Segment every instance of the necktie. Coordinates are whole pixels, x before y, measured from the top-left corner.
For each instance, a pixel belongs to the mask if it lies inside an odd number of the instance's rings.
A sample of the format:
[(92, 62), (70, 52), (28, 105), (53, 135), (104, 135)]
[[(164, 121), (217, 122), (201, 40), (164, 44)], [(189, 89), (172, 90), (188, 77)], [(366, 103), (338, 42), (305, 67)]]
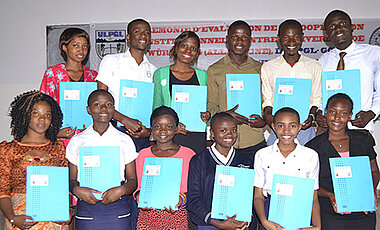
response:
[(337, 66), (337, 70), (344, 70), (345, 68), (344, 61), (343, 57), (344, 59), (344, 56), (348, 53), (344, 52), (340, 52), (339, 55), (340, 55), (340, 59)]

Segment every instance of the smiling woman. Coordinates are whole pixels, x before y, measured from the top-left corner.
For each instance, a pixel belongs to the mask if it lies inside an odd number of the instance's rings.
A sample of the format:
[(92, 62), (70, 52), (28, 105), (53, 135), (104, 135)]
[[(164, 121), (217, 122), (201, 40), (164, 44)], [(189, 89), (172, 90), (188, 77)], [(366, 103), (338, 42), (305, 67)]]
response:
[[(170, 51), (170, 59), (175, 63), (172, 65), (160, 68), (156, 70), (153, 77), (154, 87), (154, 98), (153, 105), (154, 109), (163, 105), (170, 107), (171, 103), (172, 85), (194, 85), (207, 86), (207, 75), (206, 71), (192, 67), (197, 61), (200, 51), (200, 40), (197, 34), (191, 31), (186, 31), (182, 33), (175, 39), (174, 44)], [(177, 134), (174, 138), (174, 142), (192, 149), (198, 153), (206, 148), (206, 132), (189, 132), (186, 128), (185, 124), (179, 123)], [(210, 119), (210, 112), (202, 112), (200, 115), (202, 120), (206, 122)]]
[[(90, 41), (89, 36), (86, 31), (78, 28), (66, 28), (60, 36), (59, 46), (62, 56), (66, 62), (55, 65), (50, 67), (46, 70), (40, 86), (40, 91), (47, 94), (55, 99), (59, 105), (60, 100), (59, 96), (60, 86), (60, 82), (94, 82), (98, 72), (89, 69), (84, 65), (87, 60), (88, 51), (90, 46)], [(71, 138), (75, 133), (75, 129), (72, 127), (65, 127), (58, 132), (58, 137), (65, 138)]]

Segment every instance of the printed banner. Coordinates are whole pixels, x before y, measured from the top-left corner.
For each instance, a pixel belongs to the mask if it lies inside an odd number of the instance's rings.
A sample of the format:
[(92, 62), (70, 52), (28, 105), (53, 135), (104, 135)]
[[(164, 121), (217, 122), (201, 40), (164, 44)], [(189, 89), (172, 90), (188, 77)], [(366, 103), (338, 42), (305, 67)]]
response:
[[(221, 58), (227, 53), (225, 42), (228, 27), (232, 21), (196, 21), (192, 22), (151, 22), (152, 30), (151, 48), (147, 53), (149, 60), (157, 67), (165, 66), (169, 64), (169, 52), (173, 45), (176, 37), (182, 32), (188, 30), (196, 32), (201, 40), (201, 54), (198, 60), (197, 67), (201, 69), (207, 69), (207, 67)], [(99, 70), (98, 69), (102, 56), (111, 53), (125, 52), (127, 45), (125, 40), (126, 28), (126, 23), (97, 23), (90, 25), (91, 48), (90, 63), (91, 69)], [(264, 62), (272, 59), (279, 55), (282, 51), (278, 48), (277, 41), (277, 37), (278, 25), (284, 20), (246, 20), (250, 25), (252, 33), (252, 45), (249, 51), (250, 56), (257, 60)], [(318, 59), (322, 54), (327, 52), (331, 49), (325, 39), (323, 32), (323, 19), (305, 19), (301, 21), (304, 32), (304, 40), (301, 52), (305, 55), (312, 58)], [(380, 19), (353, 19), (353, 23), (354, 32), (353, 41), (360, 43), (367, 43), (376, 45), (380, 45)]]

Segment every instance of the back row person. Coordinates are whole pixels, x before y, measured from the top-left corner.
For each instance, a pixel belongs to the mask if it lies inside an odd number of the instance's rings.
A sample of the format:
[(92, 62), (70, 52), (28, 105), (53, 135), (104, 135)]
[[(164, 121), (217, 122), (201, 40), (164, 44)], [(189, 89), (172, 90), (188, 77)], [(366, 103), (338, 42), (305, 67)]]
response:
[[(334, 45), (335, 49), (321, 56), (320, 61), (323, 71), (327, 71), (355, 69), (360, 69), (361, 99), (361, 112), (354, 114), (354, 118), (348, 126), (351, 129), (359, 129), (371, 138), (374, 145), (375, 142), (371, 134), (374, 130), (374, 120), (380, 113), (380, 92), (379, 88), (380, 84), (380, 47), (367, 44), (357, 44), (352, 40), (353, 30), (352, 20), (346, 12), (339, 10), (332, 10), (326, 17), (324, 21), (326, 36), (330, 42)], [(319, 111), (317, 121), (320, 127), (327, 128), (326, 119), (322, 117), (322, 111)]]

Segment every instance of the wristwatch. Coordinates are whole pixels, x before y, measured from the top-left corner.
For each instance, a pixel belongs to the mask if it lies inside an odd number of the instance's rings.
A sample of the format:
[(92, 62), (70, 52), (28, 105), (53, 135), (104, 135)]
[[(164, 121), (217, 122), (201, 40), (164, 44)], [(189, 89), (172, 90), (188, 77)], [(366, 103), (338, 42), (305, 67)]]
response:
[(13, 228), (14, 227), (17, 226), (13, 223), (15, 222), (14, 219), (9, 219), (9, 221)]

